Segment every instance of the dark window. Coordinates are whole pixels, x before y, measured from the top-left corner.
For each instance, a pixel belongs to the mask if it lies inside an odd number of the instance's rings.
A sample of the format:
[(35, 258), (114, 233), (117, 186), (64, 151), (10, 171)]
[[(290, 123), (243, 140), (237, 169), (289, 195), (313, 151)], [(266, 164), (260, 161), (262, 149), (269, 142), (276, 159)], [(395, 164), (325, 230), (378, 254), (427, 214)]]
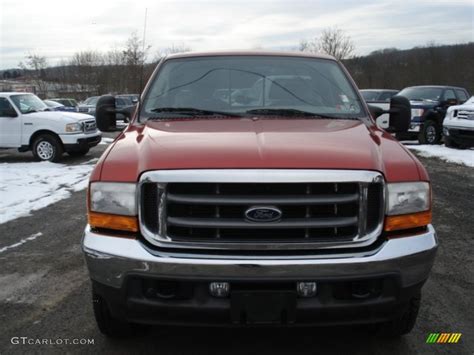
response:
[(12, 112), (13, 108), (9, 101), (5, 98), (0, 98), (0, 116), (11, 116), (11, 114), (7, 114), (8, 112)]
[(454, 92), (454, 90), (450, 89), (449, 89), (445, 91), (444, 96), (444, 100), (448, 100), (453, 99), (457, 100), (457, 98)]
[(465, 103), (463, 102), (467, 101), (468, 97), (465, 91), (461, 89), (457, 89), (455, 90), (458, 98), (460, 102), (461, 103)]
[(437, 87), (409, 87), (404, 89), (398, 93), (400, 96), (404, 96), (410, 100), (417, 101), (439, 101), (442, 93), (442, 89)]

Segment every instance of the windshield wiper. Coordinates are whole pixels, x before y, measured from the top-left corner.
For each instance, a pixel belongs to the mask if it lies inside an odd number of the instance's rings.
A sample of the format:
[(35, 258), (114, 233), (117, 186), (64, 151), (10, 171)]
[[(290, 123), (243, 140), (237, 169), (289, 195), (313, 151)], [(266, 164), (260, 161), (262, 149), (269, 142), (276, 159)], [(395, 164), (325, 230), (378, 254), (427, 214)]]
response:
[[(241, 114), (229, 112), (212, 110), (208, 110), (193, 108), (187, 108), (165, 107), (161, 107), (150, 110), (153, 112), (160, 113), (173, 113), (185, 115), (190, 116), (218, 116), (239, 117), (244, 116)], [(151, 119), (159, 118), (161, 117), (154, 117)]]
[[(320, 114), (302, 110), (294, 109), (288, 109), (266, 108), (259, 109), (254, 109), (246, 111), (246, 114), (255, 115), (281, 116), (300, 116), (317, 118), (330, 119), (346, 119), (345, 117), (342, 117), (327, 115)], [(349, 119), (354, 119), (354, 117), (350, 117)]]

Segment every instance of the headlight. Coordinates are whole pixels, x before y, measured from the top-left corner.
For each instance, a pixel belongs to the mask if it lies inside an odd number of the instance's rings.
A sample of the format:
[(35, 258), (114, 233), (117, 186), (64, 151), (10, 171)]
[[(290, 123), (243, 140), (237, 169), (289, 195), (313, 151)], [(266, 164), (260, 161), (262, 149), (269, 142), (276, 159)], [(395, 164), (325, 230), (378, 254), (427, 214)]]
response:
[(426, 182), (409, 182), (407, 183), (391, 183), (387, 184), (386, 214), (384, 226), (384, 230), (389, 233), (388, 236), (390, 238), (404, 236), (403, 231), (406, 230), (425, 227), (431, 223), (432, 218), (430, 185)]
[(90, 107), (90, 109), (89, 107), (87, 112), (95, 112), (95, 108), (94, 107)]
[(412, 119), (414, 117), (419, 117), (423, 116), (424, 110), (425, 109), (411, 109), (411, 115)]
[(409, 182), (405, 183), (391, 183), (387, 184), (387, 193), (386, 214), (390, 216), (395, 215), (401, 215), (425, 211), (429, 210), (431, 206), (430, 195), (430, 185), (426, 182)]
[(70, 133), (75, 132), (81, 132), (82, 130), (82, 124), (78, 123), (69, 123), (71, 124), (66, 124), (65, 131)]
[(91, 183), (90, 190), (90, 210), (93, 212), (97, 212), (118, 215), (133, 216), (137, 215), (136, 189), (136, 184), (132, 183), (120, 183), (100, 182)]

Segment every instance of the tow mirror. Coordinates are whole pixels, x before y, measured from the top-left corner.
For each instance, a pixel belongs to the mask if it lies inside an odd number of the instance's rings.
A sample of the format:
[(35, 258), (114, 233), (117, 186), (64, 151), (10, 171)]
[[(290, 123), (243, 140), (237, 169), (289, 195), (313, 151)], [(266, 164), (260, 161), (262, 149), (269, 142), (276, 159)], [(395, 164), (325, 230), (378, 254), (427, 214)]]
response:
[(389, 115), (389, 126), (387, 129), (388, 132), (396, 133), (400, 132), (407, 132), (409, 128), (411, 121), (411, 106), (409, 100), (403, 96), (396, 95), (391, 98), (390, 104)]
[(119, 131), (123, 129), (117, 128), (116, 124), (117, 120), (117, 114), (119, 113), (129, 118), (130, 119), (134, 111), (134, 107), (126, 107), (122, 109), (117, 109), (115, 102), (115, 97), (109, 95), (105, 95), (100, 97), (97, 103), (96, 108), (96, 120), (97, 126), (100, 131), (107, 132)]
[(404, 132), (408, 131), (410, 125), (411, 119), (411, 107), (410, 103), (408, 99), (402, 96), (396, 95), (391, 98), (390, 102), (390, 106), (389, 110), (384, 110), (379, 107), (368, 105), (370, 113), (374, 119), (379, 117), (384, 114), (389, 114), (389, 125), (386, 129), (390, 133)]

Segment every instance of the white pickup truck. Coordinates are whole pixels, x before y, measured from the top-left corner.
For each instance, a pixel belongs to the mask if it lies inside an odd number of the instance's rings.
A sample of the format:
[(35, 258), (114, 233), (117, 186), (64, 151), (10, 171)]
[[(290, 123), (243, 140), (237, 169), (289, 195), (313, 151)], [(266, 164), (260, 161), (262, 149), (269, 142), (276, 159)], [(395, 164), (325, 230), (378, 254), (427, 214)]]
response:
[(65, 151), (72, 156), (86, 155), (90, 148), (98, 144), (101, 140), (101, 132), (97, 129), (95, 118), (86, 114), (55, 111), (50, 111), (44, 102), (35, 95), (27, 93), (0, 93), (0, 149), (16, 148), (21, 152), (32, 151), (34, 156), (37, 160), (57, 162)]
[(443, 122), (443, 131), (445, 146), (453, 148), (465, 148), (474, 147), (474, 95), (462, 105), (457, 105), (449, 107)]

